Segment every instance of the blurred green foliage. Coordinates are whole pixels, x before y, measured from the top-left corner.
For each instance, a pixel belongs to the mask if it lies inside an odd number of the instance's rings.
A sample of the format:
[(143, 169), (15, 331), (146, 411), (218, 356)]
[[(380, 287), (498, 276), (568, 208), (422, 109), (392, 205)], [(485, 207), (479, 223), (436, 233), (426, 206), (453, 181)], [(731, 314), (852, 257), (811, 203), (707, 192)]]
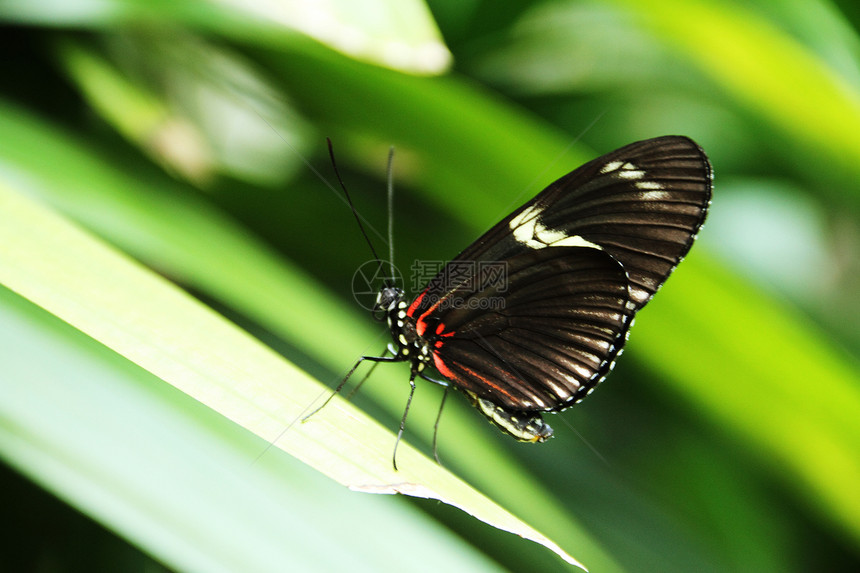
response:
[[(675, 133), (691, 136), (709, 153), (717, 176), (710, 220), (688, 259), (638, 319), (624, 358), (599, 393), (553, 421), (558, 437), (539, 448), (509, 442), (459, 400), (449, 400), (439, 433), (444, 464), (558, 543), (593, 571), (838, 571), (855, 569), (860, 555), (860, 298), (860, 183), (860, 12), (824, 1), (452, 1), (397, 1), (297, 3), (114, 0), (100, 3), (5, 0), (0, 3), (6, 59), (0, 91), (0, 182), (35, 199), (183, 287), (321, 380), (333, 385), (359, 354), (378, 352), (384, 341), (350, 295), (350, 277), (369, 255), (339, 194), (331, 191), (324, 136), (331, 137), (358, 209), (374, 229), (385, 229), (384, 167), (388, 145), (396, 146), (396, 262), (406, 275), (412, 260), (447, 260), (489, 226), (552, 180), (593, 156), (642, 138)], [(264, 570), (336, 567), (335, 553), (354, 568), (558, 570), (569, 568), (545, 548), (500, 533), (443, 504), (351, 494), (273, 450), (228, 481), (206, 459), (246, 468), (265, 444), (7, 289), (2, 290), (0, 453), (10, 468), (1, 478), (22, 526), (6, 536), (3, 553), (22, 567), (144, 569), (157, 560), (174, 569), (231, 570), (197, 529), (220, 518), (224, 533), (238, 532), (233, 562)], [(148, 460), (127, 479), (154, 486), (165, 504), (180, 503), (194, 489), (229, 487), (245, 503), (193, 509), (185, 522), (127, 520), (123, 508), (134, 504), (121, 479), (64, 475), (58, 463), (131, 464)], [(406, 397), (405, 368), (377, 369), (354, 401), (394, 429)], [(406, 430), (409, 441), (428, 451), (439, 392), (421, 386)], [(95, 411), (111, 413), (135, 457), (116, 450), (96, 430), (76, 432)], [(112, 537), (26, 481), (36, 484), (119, 533)], [(270, 549), (290, 538), (287, 561), (267, 561)], [(10, 254), (26, 247), (7, 240), (0, 248)], [(72, 548), (62, 541), (68, 534), (83, 538)]]

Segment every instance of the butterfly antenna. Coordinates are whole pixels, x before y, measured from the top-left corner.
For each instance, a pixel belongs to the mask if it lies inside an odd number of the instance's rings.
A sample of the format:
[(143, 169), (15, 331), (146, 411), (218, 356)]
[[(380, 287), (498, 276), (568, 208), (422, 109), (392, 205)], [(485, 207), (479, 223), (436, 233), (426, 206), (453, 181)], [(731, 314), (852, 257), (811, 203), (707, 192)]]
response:
[(382, 264), (384, 263), (379, 257), (373, 245), (368, 236), (362, 223), (348, 191), (343, 181), (336, 164), (332, 143), (330, 138), (326, 138), (331, 162), (338, 181), (345, 195), (353, 215), (365, 240), (369, 246), (375, 260)]
[(391, 274), (391, 284), (393, 287), (395, 279), (393, 227), (394, 214), (393, 211), (394, 186), (393, 188), (393, 169), (394, 145), (389, 148), (387, 171), (387, 188), (388, 210), (388, 232), (389, 254), (389, 259)]

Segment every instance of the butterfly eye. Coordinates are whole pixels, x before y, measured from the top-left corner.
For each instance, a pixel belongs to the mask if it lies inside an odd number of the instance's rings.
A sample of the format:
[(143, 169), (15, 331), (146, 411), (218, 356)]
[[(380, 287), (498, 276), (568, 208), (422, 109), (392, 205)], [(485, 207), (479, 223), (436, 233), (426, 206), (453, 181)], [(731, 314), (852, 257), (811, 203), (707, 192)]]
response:
[(403, 297), (403, 292), (400, 288), (386, 286), (379, 291), (376, 302), (373, 309), (375, 311), (391, 311), (395, 306)]

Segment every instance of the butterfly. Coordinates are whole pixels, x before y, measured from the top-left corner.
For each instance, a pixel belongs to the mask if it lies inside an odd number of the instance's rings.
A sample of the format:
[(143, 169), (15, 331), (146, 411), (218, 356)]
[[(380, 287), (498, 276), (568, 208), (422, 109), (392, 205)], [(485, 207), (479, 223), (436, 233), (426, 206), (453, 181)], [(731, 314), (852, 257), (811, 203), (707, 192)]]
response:
[(362, 356), (341, 384), (338, 391), (362, 362), (407, 362), (410, 366), (410, 393), (397, 438), (399, 445), (417, 377), (428, 380), (459, 391), (500, 430), (522, 442), (543, 442), (552, 436), (552, 428), (541, 418), (544, 413), (559, 412), (583, 400), (608, 375), (623, 348), (636, 313), (646, 305), (690, 249), (706, 217), (712, 190), (712, 168), (703, 150), (687, 136), (664, 136), (633, 143), (591, 161), (562, 177), (499, 222), (448, 263), (412, 301), (403, 290), (389, 283), (380, 290), (373, 308), (387, 324), (393, 341), (389, 346), (390, 356)]

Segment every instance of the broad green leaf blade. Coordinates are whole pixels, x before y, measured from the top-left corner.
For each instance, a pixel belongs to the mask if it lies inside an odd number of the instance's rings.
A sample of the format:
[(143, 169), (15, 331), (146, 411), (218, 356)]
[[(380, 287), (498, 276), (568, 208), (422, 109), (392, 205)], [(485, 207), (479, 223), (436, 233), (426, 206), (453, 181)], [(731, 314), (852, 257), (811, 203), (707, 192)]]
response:
[(226, 0), (226, 3), (262, 19), (287, 26), (303, 33), (347, 55), (395, 69), (420, 73), (440, 73), (450, 65), (451, 57), (423, 0), (374, 0), (359, 2), (348, 0), (336, 0), (277, 3), (262, 1)]
[[(264, 451), (265, 442), (6, 288), (0, 286), (0, 345), (4, 376), (0, 388), (0, 456), (38, 484), (137, 544), (174, 570), (220, 572), (290, 570), (303, 571), (322, 570), (379, 571), (394, 567), (405, 571), (418, 562), (442, 571), (464, 567), (479, 571), (497, 571), (496, 565), (406, 503), (354, 494), (291, 457)], [(85, 547), (80, 563), (92, 563), (96, 548)], [(115, 568), (117, 563), (108, 557), (103, 566)]]
[(543, 544), (570, 563), (580, 565), (549, 540), (405, 444), (398, 451), (402, 470), (396, 473), (389, 464), (390, 433), (347, 402), (338, 399), (304, 424), (295, 423), (325, 390), (259, 342), (166, 281), (133, 262), (34, 203), (3, 187), (0, 192), (0, 282), (192, 397), (268, 441), (343, 484), (354, 489), (376, 493), (400, 493), (445, 501), (492, 525)]
[[(825, 95), (836, 84), (856, 86), (859, 12), (853, 4), (817, 0), (602, 3), (573, 7), (611, 19), (564, 20), (548, 3), (433, 2), (445, 36), (457, 50), (457, 74), (439, 81), (415, 82), (357, 62), (266, 20), (248, 21), (235, 8), (192, 2), (7, 2), (46, 27), (8, 26), (9, 60), (3, 94), (52, 119), (53, 125), (21, 118), (0, 130), (0, 176), (217, 306), (334, 384), (358, 353), (382, 350), (366, 316), (330, 294), (344, 289), (355, 266), (366, 258), (345, 210), (309, 175), (290, 185), (218, 179), (207, 196), (172, 182), (100, 124), (97, 114), (118, 126), (117, 119), (68, 94), (68, 82), (39, 64), (69, 31), (134, 87), (170, 86), (168, 91), (145, 89), (168, 101), (191, 92), (188, 82), (159, 80), (182, 74), (182, 65), (151, 75), (165, 60), (151, 56), (167, 43), (192, 68), (200, 59), (187, 41), (235, 55), (263, 74), (274, 95), (302, 112), (315, 133), (332, 136), (363, 216), (384, 218), (384, 206), (372, 202), (385, 183), (350, 172), (380, 173), (389, 144), (397, 145), (397, 255), (445, 260), (554, 177), (595, 155), (575, 145), (569, 157), (561, 152), (581, 134), (597, 153), (648, 136), (677, 132), (695, 137), (711, 155), (718, 175), (713, 215), (729, 213), (727, 198), (740, 187), (760, 199), (760, 218), (751, 226), (733, 222), (765, 245), (785, 197), (759, 195), (783, 181), (821, 208), (830, 243), (820, 255), (822, 288), (797, 301), (819, 326), (707, 262), (707, 243), (727, 243), (728, 235), (709, 225), (689, 258), (636, 324), (627, 352), (610, 380), (588, 403), (553, 419), (558, 438), (537, 448), (506, 443), (459, 400), (449, 400), (440, 434), (442, 459), (516, 513), (545, 531), (597, 571), (618, 569), (587, 551), (574, 521), (582, 521), (629, 570), (692, 571), (800, 571), (813, 562), (822, 570), (856, 562), (857, 534), (842, 540), (832, 532), (852, 530), (854, 507), (838, 477), (817, 476), (855, 447), (852, 426), (832, 423), (851, 413), (850, 388), (856, 388), (856, 360), (841, 351), (858, 352), (855, 243), (856, 213), (857, 161), (841, 158), (816, 138), (816, 120), (790, 128), (774, 85)], [(420, 503), (511, 569), (552, 569), (554, 556), (518, 539), (498, 541), (503, 535), (439, 504)], [(377, 369), (356, 400), (385, 404), (378, 419), (395, 428), (406, 396), (402, 368)], [(525, 60), (539, 75), (520, 68), (524, 60), (497, 62), (498, 77), (476, 75), (482, 56), (503, 54), (531, 8), (547, 10)], [(418, 443), (432, 425), (437, 399), (422, 413), (430, 388), (419, 386), (407, 429), (407, 439)], [(604, 467), (559, 423), (569, 420), (610, 463)], [(815, 438), (836, 440), (810, 453), (805, 435), (795, 448), (795, 431), (813, 424)], [(305, 267), (301, 272), (254, 237), (259, 235)], [(832, 102), (809, 100), (796, 118), (827, 108)], [(116, 95), (79, 81), (78, 88), (108, 99)], [(777, 66), (767, 65), (782, 43), (791, 46)], [(821, 20), (822, 10), (847, 24), (836, 28)], [(325, 145), (306, 138), (303, 156)], [(721, 58), (719, 74), (706, 70), (710, 58)], [(755, 334), (762, 323), (770, 338), (759, 345)], [(207, 69), (214, 81), (230, 79), (216, 69)], [(806, 363), (809, 373), (790, 372), (794, 363)], [(795, 259), (797, 271), (810, 277), (810, 267)], [(325, 164), (321, 153), (308, 158), (319, 167)], [(124, 531), (131, 540), (147, 532)], [(829, 377), (818, 389), (818, 372)], [(791, 65), (798, 48), (806, 55)]]
[[(94, 111), (120, 134), (167, 171), (203, 188), (210, 188), (216, 179), (228, 176), (259, 184), (283, 185), (296, 170), (306, 168), (299, 156), (307, 153), (307, 136), (312, 130), (266, 83), (247, 62), (215, 45), (189, 35), (174, 39), (165, 34), (164, 41), (147, 41), (148, 57), (144, 71), (129, 78), (99, 52), (82, 42), (65, 41), (58, 44), (58, 63)], [(135, 52), (136, 45), (132, 37), (101, 43), (125, 56)]]
[(623, 0), (613, 0), (614, 4), (624, 5), (661, 39), (691, 59), (723, 89), (729, 91), (737, 101), (790, 137), (796, 144), (809, 147), (827, 156), (829, 162), (840, 167), (856, 179), (860, 171), (860, 98), (856, 86), (837, 73), (818, 56), (751, 10), (735, 3), (729, 11), (720, 3), (707, 0), (684, 1), (662, 0), (645, 4)]
[[(338, 372), (345, 372), (355, 356), (372, 351), (383, 342), (364, 315), (337, 301), (302, 271), (292, 268), (205, 203), (160, 179), (158, 185), (132, 177), (101, 159), (85, 141), (73, 137), (16, 106), (0, 106), (0, 157), (5, 158), (4, 172), (9, 181), (24, 182), (29, 192), (45, 199), (150, 264), (241, 311)], [(503, 497), (529, 492), (527, 505), (515, 508), (518, 515), (527, 514), (553, 529), (553, 537), (562, 535), (567, 552), (576, 551), (583, 561), (607, 571), (621, 570), (592, 537), (525, 468), (504, 455), (497, 434), (484, 432), (487, 423), (473, 412), (449, 407), (444, 418), (445, 430), (458, 437), (445, 451), (445, 457), (473, 470), (471, 480), (483, 480), (483, 488)], [(389, 390), (403, 387), (402, 371), (379, 369), (363, 392), (372, 394), (399, 418), (406, 395)], [(410, 430), (426, 434), (432, 430), (438, 402), (428, 404), (428, 409), (416, 404), (410, 413)], [(392, 438), (379, 447), (377, 460), (389, 460)]]
[[(776, 305), (766, 309), (748, 294), (755, 290), (722, 268), (711, 282), (711, 275), (687, 260), (668, 282), (669, 288), (686, 278), (694, 287), (668, 295), (661, 293), (639, 318), (631, 334), (631, 350), (635, 352), (636, 340), (648, 337), (649, 352), (639, 356), (660, 372), (659, 379), (709, 398), (703, 412), (734, 435), (763, 447), (763, 459), (791, 457), (790, 476), (778, 471), (779, 478), (816, 488), (816, 498), (828, 501), (828, 515), (860, 545), (860, 510), (857, 495), (843, 484), (822, 477), (817, 462), (805, 452), (792, 450), (791, 423), (800, 421), (804, 427), (815, 425), (820, 414), (798, 402), (796, 392), (823, 372), (837, 392), (817, 394), (822, 409), (837, 413), (843, 430), (826, 432), (835, 442), (841, 466), (852, 476), (856, 474), (860, 418), (857, 406), (857, 371), (849, 358), (827, 346), (828, 337), (788, 308)], [(321, 73), (291, 92), (319, 122), (335, 121), (361, 133), (388, 134), (392, 140), (404, 142), (409, 149), (424, 150), (424, 161), (439, 168), (428, 170), (428, 185), (440, 191), (431, 196), (466, 223), (476, 224), (472, 213), (485, 213), (488, 197), (508, 188), (518, 189), (524, 173), (539, 173), (564, 144), (550, 128), (539, 133), (536, 125), (519, 116), (500, 130), (498, 121), (512, 111), (492, 109), (497, 102), (448, 78), (429, 81), (367, 69), (358, 74), (352, 63), (336, 64), (328, 54), (308, 52), (272, 62), (289, 78), (302, 69), (318, 69)], [(744, 369), (723, 384), (757, 385), (773, 390), (776, 394), (759, 393), (750, 408), (768, 412), (773, 400), (797, 405), (788, 419), (756, 418), (741, 423), (737, 417), (725, 418), (726, 395), (722, 392), (704, 393), (693, 389), (714, 380), (705, 372), (682, 371), (668, 357), (677, 355), (680, 348), (698, 348), (705, 353), (717, 343), (726, 351), (710, 356), (724, 364), (746, 364), (754, 357), (758, 376)], [(794, 371), (790, 382), (783, 378), (788, 349), (814, 349), (819, 361), (815, 370)], [(717, 313), (708, 320), (685, 321), (687, 328), (675, 328), (676, 318), (672, 313), (663, 314), (661, 300), (672, 298), (695, 318), (697, 309), (713, 308)], [(740, 324), (783, 325), (767, 331), (770, 342), (762, 353), (734, 341), (747, 338)], [(422, 109), (406, 131), (399, 119), (408, 105)], [(860, 145), (850, 145), (835, 162), (852, 171), (860, 164), (860, 156), (850, 167), (843, 163)], [(454, 164), (461, 173), (457, 181), (445, 179), (439, 175)], [(832, 105), (850, 107), (853, 96), (843, 93)], [(783, 442), (778, 448), (761, 438), (781, 434)], [(347, 108), (335, 96), (345, 90), (352, 94)], [(647, 320), (655, 330), (653, 334), (638, 334)], [(720, 191), (717, 177), (713, 209), (719, 209)], [(722, 301), (734, 312), (723, 314), (714, 301)], [(469, 476), (489, 491), (494, 485), (475, 476)], [(829, 82), (812, 90), (836, 90), (836, 84)], [(842, 136), (855, 139), (860, 130), (846, 129)], [(775, 78), (789, 86), (792, 78), (775, 73)], [(851, 115), (844, 124), (832, 123), (830, 127), (841, 129), (853, 122)], [(773, 424), (766, 432), (756, 430), (756, 423)], [(691, 258), (706, 258), (707, 254), (694, 249)], [(453, 118), (470, 116), (467, 124), (458, 123)], [(826, 72), (817, 68), (812, 77)], [(507, 177), (508, 184), (496, 183)]]
[[(351, 310), (345, 304), (335, 303), (302, 271), (287, 266), (279, 256), (211, 206), (167, 178), (150, 179), (123, 171), (85, 141), (41, 120), (22, 108), (0, 100), (0, 177), (25, 187), (29, 193), (41, 198), (178, 282), (187, 283), (235, 306), (295, 343), (298, 348), (313, 355), (333, 348), (346, 347), (358, 339), (370, 340), (374, 335), (372, 329), (348, 323), (333, 329), (314, 317), (349, 314)], [(285, 303), (300, 292), (304, 304), (293, 306)]]
[(444, 43), (428, 9), (422, 0), (366, 0), (360, 3), (342, 0), (291, 2), (274, 2), (263, 0), (184, 0), (180, 2), (153, 2), (146, 0), (103, 0), (97, 3), (73, 1), (60, 5), (48, 0), (6, 0), (0, 4), (0, 18), (19, 23), (107, 28), (131, 24), (168, 24), (209, 30), (255, 43), (274, 45), (295, 42), (297, 36), (304, 35), (354, 58), (411, 73), (422, 74), (437, 74), (446, 70), (451, 62), (451, 55)]
[[(457, 79), (418, 82), (374, 68), (361, 66), (320, 50), (310, 49), (286, 56), (281, 53), (267, 53), (273, 69), (283, 73), (286, 88), (321, 126), (334, 126), (359, 138), (403, 144), (416, 154), (421, 165), (415, 178), (425, 184), (428, 190), (439, 189), (439, 195), (428, 193), (454, 216), (463, 217), (479, 231), (491, 220), (476, 222), (474, 213), (491, 218), (500, 201), (499, 191), (510, 188), (514, 194), (544, 169), (567, 143), (558, 134), (466, 86)], [(729, 318), (728, 323), (697, 323), (694, 330), (684, 332), (683, 346), (708, 347), (715, 338), (732, 351), (721, 356), (722, 360), (745, 362), (742, 352), (749, 352), (730, 343), (738, 337)], [(793, 344), (820, 346), (825, 337), (783, 309), (778, 312), (802, 334), (777, 346), (789, 347)], [(824, 353), (822, 370), (836, 373), (838, 386), (850, 389), (854, 383), (844, 359), (836, 353)], [(744, 288), (730, 295), (733, 309), (756, 322), (766, 323), (770, 317), (745, 300)], [(721, 297), (720, 287), (700, 279), (701, 289), (684, 294), (691, 308), (704, 307), (712, 297)], [(671, 375), (674, 367), (670, 361), (658, 362), (646, 355), (642, 358), (661, 371), (661, 380), (693, 386), (699, 382), (695, 377)], [(772, 386), (779, 388), (780, 380), (772, 373), (779, 372), (785, 357), (776, 353), (757, 356), (763, 375), (771, 377)], [(740, 436), (742, 442), (757, 443), (761, 433), (746, 425), (728, 427), (727, 432)], [(679, 348), (678, 338), (649, 336), (649, 343), (660, 345), (667, 356)], [(817, 491), (823, 498), (842, 497), (846, 492), (822, 480), (816, 480)], [(721, 396), (713, 396), (704, 412), (723, 425)], [(791, 446), (788, 434), (778, 452), (766, 444), (764, 458), (781, 457)], [(637, 329), (648, 319), (661, 321), (659, 297), (647, 315), (643, 315)], [(851, 433), (839, 437), (841, 450), (851, 450)], [(299, 327), (291, 327), (299, 345), (313, 336), (303, 336)], [(700, 272), (684, 263), (677, 276)], [(776, 74), (777, 85), (791, 85), (791, 80)], [(631, 349), (634, 353), (640, 335), (634, 330)], [(692, 14), (679, 9), (672, 17), (685, 18)], [(834, 512), (835, 519), (846, 524), (843, 512)], [(855, 171), (853, 165), (840, 164), (847, 174)], [(740, 385), (754, 384), (759, 380), (743, 378)], [(808, 77), (809, 84), (823, 71), (819, 69)], [(752, 404), (755, 408), (768, 409), (767, 402)], [(802, 464), (813, 464), (813, 460), (796, 457)], [(800, 142), (805, 136), (797, 130), (795, 137)], [(852, 503), (841, 503), (841, 507), (852, 509)], [(775, 68), (787, 73), (785, 64)], [(719, 209), (719, 186), (715, 207)]]
[[(845, 356), (815, 337), (817, 327), (770, 300), (716, 266), (693, 256), (682, 273), (667, 285), (665, 294), (653, 303), (666, 318), (654, 321), (643, 312), (631, 344), (642, 349), (668, 373), (670, 386), (697, 407), (706, 409), (718, 423), (734, 432), (751, 446), (765, 453), (797, 493), (812, 497), (821, 517), (836, 516), (846, 535), (860, 539), (860, 497), (856, 494), (860, 478), (860, 377)], [(704, 330), (703, 325), (720, 322), (726, 316), (733, 317), (731, 336), (712, 336), (705, 344), (689, 345), (687, 332)], [(682, 295), (681, 291), (708, 292), (707, 300)], [(686, 348), (681, 356), (672, 349)]]

